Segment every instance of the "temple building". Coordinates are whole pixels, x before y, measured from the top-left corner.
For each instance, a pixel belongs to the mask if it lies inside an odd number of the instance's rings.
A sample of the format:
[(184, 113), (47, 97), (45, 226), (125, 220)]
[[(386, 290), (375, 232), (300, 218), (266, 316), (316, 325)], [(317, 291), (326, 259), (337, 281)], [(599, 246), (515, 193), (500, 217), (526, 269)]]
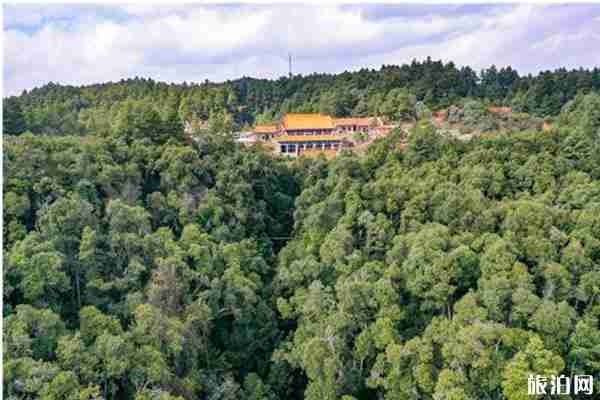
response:
[(258, 124), (253, 131), (253, 132), (257, 140), (261, 140), (266, 141), (272, 140), (280, 131), (278, 126), (274, 124)]
[(368, 133), (370, 129), (374, 127), (379, 125), (379, 121), (375, 118), (369, 117), (362, 117), (358, 118), (338, 118), (334, 120), (337, 133), (353, 133), (357, 132), (364, 133)]
[(316, 151), (324, 151), (329, 152), (336, 151), (348, 145), (347, 141), (342, 137), (336, 134), (334, 120), (329, 116), (318, 114), (289, 113), (284, 116), (281, 126), (281, 134), (273, 138), (277, 145), (276, 150), (279, 154), (294, 157), (306, 153), (313, 153)]

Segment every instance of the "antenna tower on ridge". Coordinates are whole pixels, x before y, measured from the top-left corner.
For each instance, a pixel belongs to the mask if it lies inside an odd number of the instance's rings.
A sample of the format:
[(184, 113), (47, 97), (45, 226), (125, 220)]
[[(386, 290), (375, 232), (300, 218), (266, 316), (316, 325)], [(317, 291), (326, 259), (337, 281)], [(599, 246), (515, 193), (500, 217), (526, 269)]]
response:
[(289, 77), (291, 80), (292, 76), (292, 56), (290, 52), (289, 54)]

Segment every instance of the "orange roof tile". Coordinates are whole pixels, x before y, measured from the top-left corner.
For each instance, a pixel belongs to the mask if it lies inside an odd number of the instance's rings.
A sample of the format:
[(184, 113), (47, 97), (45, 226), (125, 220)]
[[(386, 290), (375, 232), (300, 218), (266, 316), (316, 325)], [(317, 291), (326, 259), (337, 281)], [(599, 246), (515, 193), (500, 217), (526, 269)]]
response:
[(345, 139), (341, 137), (334, 135), (283, 135), (274, 138), (273, 140), (279, 142), (301, 142), (322, 141), (341, 141)]
[(258, 124), (254, 129), (254, 133), (261, 134), (275, 133), (279, 131), (278, 127), (276, 125), (272, 124)]
[(347, 126), (351, 125), (364, 126), (370, 126), (373, 121), (373, 118), (369, 117), (360, 117), (358, 118), (338, 118), (334, 120), (336, 126)]
[(283, 127), (287, 130), (299, 130), (322, 129), (334, 129), (333, 119), (329, 116), (313, 113), (287, 113), (283, 120)]

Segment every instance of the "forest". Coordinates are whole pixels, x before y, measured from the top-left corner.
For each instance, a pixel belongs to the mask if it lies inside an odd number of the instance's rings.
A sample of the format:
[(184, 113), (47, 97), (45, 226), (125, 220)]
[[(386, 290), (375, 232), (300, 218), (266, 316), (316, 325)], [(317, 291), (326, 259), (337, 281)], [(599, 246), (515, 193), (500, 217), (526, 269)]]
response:
[[(599, 70), (557, 71), (522, 78), (510, 68), (478, 75), (469, 69), (427, 60), (423, 63), (334, 75), (319, 75), (264, 81), (246, 78), (222, 84), (172, 85), (141, 79), (83, 87), (50, 85), (4, 100), (3, 143), (3, 399), (82, 400), (294, 399), (321, 400), (529, 400), (527, 389), (528, 374), (594, 375), (595, 393), (600, 392), (600, 117)], [(445, 134), (414, 112), (415, 123), (407, 138), (399, 129), (370, 145), (364, 156), (346, 152), (331, 160), (323, 158), (287, 160), (273, 156), (261, 146), (245, 147), (235, 143), (227, 130), (290, 110), (318, 110), (334, 103), (336, 115), (359, 115), (383, 104), (396, 113), (401, 105), (385, 99), (395, 89), (395, 100), (409, 93), (434, 111), (471, 98), (487, 104), (506, 104), (541, 118), (552, 117), (552, 129), (542, 131), (488, 132), (463, 142)], [(189, 112), (209, 125), (191, 141), (182, 128)], [(592, 397), (572, 394), (560, 398), (578, 400)]]

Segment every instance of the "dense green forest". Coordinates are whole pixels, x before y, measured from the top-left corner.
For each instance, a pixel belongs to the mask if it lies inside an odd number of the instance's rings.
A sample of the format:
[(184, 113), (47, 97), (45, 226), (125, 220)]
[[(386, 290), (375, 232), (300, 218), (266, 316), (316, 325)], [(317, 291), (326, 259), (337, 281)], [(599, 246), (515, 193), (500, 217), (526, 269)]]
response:
[(459, 68), (454, 64), (428, 59), (421, 62), (416, 61), (401, 66), (387, 65), (378, 70), (368, 69), (338, 74), (317, 74), (272, 80), (245, 78), (222, 83), (182, 84), (167, 84), (140, 78), (82, 87), (64, 86), (52, 83), (4, 100), (4, 133), (17, 134), (28, 131), (53, 135), (78, 135), (108, 132), (114, 118), (126, 108), (142, 104), (148, 105), (161, 114), (176, 114), (185, 121), (203, 121), (213, 131), (240, 129), (257, 121), (268, 121), (279, 118), (285, 112), (319, 112), (340, 117), (345, 116), (383, 115), (395, 120), (398, 116), (398, 109), (413, 97), (433, 110), (445, 108), (467, 98), (475, 98), (489, 104), (511, 106), (516, 111), (544, 117), (557, 115), (566, 102), (574, 98), (576, 94), (600, 90), (600, 69), (559, 70), (542, 72), (535, 76), (521, 76), (511, 67), (497, 68), (493, 66), (478, 73), (468, 67)]
[[(427, 61), (423, 64), (352, 73), (266, 81), (244, 79), (219, 85), (167, 85), (140, 79), (81, 88), (51, 85), (5, 101), (3, 169), (3, 327), (4, 399), (127, 399), (354, 400), (527, 400), (528, 374), (594, 375), (598, 394), (600, 378), (600, 107), (598, 70), (548, 73), (522, 78), (505, 69), (494, 73), (511, 81), (494, 90), (470, 71)], [(434, 109), (464, 96), (506, 105), (522, 102), (529, 112), (555, 116), (552, 130), (485, 134), (460, 142), (421, 119), (410, 132), (406, 148), (400, 129), (371, 145), (363, 157), (348, 152), (334, 158), (283, 160), (258, 147), (244, 148), (222, 133), (227, 125), (295, 107), (321, 107), (321, 95), (354, 86), (359, 99), (385, 98), (385, 90), (400, 84), (403, 97), (411, 91)], [(210, 127), (193, 141), (183, 134), (181, 115), (189, 112), (211, 120)], [(439, 81), (425, 75), (416, 80), (412, 73), (439, 71)], [(343, 113), (359, 113), (351, 101)], [(474, 77), (470, 87), (463, 75)]]

